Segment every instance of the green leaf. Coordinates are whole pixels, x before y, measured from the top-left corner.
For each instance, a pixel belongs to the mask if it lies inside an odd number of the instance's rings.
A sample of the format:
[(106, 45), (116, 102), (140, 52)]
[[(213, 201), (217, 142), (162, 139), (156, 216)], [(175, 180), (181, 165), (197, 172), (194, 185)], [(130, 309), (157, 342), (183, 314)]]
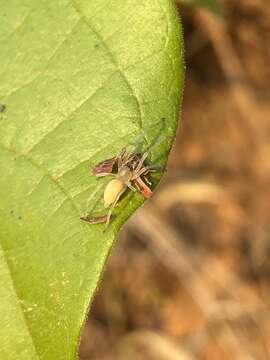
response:
[[(179, 19), (170, 0), (115, 0), (111, 1), (97, 0), (10, 0), (2, 3), (0, 17), (0, 103), (6, 106), (0, 114), (0, 344), (2, 359), (51, 359), (75, 359), (83, 323), (113, 242), (121, 226), (131, 214), (144, 200), (141, 194), (127, 192), (117, 207), (116, 214), (107, 231), (103, 234), (104, 224), (90, 225), (81, 221), (80, 217), (87, 212), (87, 199), (101, 183), (103, 189), (108, 178), (97, 179), (90, 174), (90, 166), (113, 156), (126, 144), (140, 142), (146, 147), (158, 141), (160, 146), (154, 147), (151, 161), (164, 165), (176, 130), (183, 77), (182, 52)], [(92, 199), (91, 206), (97, 210), (102, 209), (102, 187)]]
[(218, 0), (177, 0), (181, 3), (189, 5), (194, 6), (202, 7), (208, 10), (214, 14), (220, 17), (224, 16), (223, 15), (223, 10)]

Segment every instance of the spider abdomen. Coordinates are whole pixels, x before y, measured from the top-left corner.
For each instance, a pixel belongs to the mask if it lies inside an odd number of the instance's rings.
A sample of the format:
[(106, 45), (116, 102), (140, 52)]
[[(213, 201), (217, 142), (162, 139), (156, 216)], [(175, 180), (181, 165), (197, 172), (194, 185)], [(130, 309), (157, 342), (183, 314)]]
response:
[(125, 183), (118, 179), (112, 179), (107, 185), (104, 192), (104, 207), (106, 208), (113, 204), (120, 195), (124, 190), (126, 187)]

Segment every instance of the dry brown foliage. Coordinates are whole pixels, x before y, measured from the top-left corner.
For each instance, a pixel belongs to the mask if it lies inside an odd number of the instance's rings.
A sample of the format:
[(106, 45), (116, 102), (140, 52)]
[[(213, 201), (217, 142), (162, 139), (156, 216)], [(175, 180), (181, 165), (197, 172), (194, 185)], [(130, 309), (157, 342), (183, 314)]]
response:
[(190, 359), (229, 360), (270, 359), (270, 268), (269, 264), (270, 242), (270, 62), (270, 0), (224, 0), (226, 19), (224, 25), (207, 12), (180, 7), (185, 34), (187, 72), (181, 128), (169, 162), (168, 171), (153, 199), (136, 213), (126, 225), (114, 249), (104, 276), (103, 282), (94, 302), (90, 317), (86, 324), (81, 345), (81, 359), (132, 360)]

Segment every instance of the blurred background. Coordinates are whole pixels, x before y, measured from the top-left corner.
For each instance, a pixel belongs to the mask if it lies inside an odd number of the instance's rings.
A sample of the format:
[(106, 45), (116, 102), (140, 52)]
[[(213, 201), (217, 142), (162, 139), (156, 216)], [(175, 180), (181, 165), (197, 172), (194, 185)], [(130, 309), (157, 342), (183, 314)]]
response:
[(184, 5), (179, 0), (177, 7), (181, 14), (184, 32), (186, 56), (186, 75), (182, 119), (176, 142), (169, 159), (168, 170), (153, 198), (133, 215), (123, 229), (110, 257), (102, 282), (91, 309), (91, 315), (85, 325), (80, 350), (81, 359), (178, 360), (199, 359), (229, 360), (270, 359), (270, 240), (270, 52), (270, 0), (225, 0), (221, 3), (224, 13), (223, 21), (206, 9)]

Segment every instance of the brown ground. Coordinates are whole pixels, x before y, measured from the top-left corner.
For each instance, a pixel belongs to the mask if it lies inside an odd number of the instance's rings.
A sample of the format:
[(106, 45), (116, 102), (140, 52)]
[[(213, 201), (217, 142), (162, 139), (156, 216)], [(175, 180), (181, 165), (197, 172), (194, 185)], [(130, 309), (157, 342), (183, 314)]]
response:
[(181, 9), (185, 35), (187, 72), (182, 121), (176, 144), (171, 154), (167, 174), (154, 198), (134, 215), (126, 225), (111, 255), (102, 284), (92, 307), (91, 316), (86, 324), (80, 351), (81, 359), (122, 360), (168, 360), (182, 359), (229, 360), (270, 359), (270, 240), (270, 46), (270, 0), (223, 0), (226, 13), (226, 28), (208, 13), (186, 8)]

